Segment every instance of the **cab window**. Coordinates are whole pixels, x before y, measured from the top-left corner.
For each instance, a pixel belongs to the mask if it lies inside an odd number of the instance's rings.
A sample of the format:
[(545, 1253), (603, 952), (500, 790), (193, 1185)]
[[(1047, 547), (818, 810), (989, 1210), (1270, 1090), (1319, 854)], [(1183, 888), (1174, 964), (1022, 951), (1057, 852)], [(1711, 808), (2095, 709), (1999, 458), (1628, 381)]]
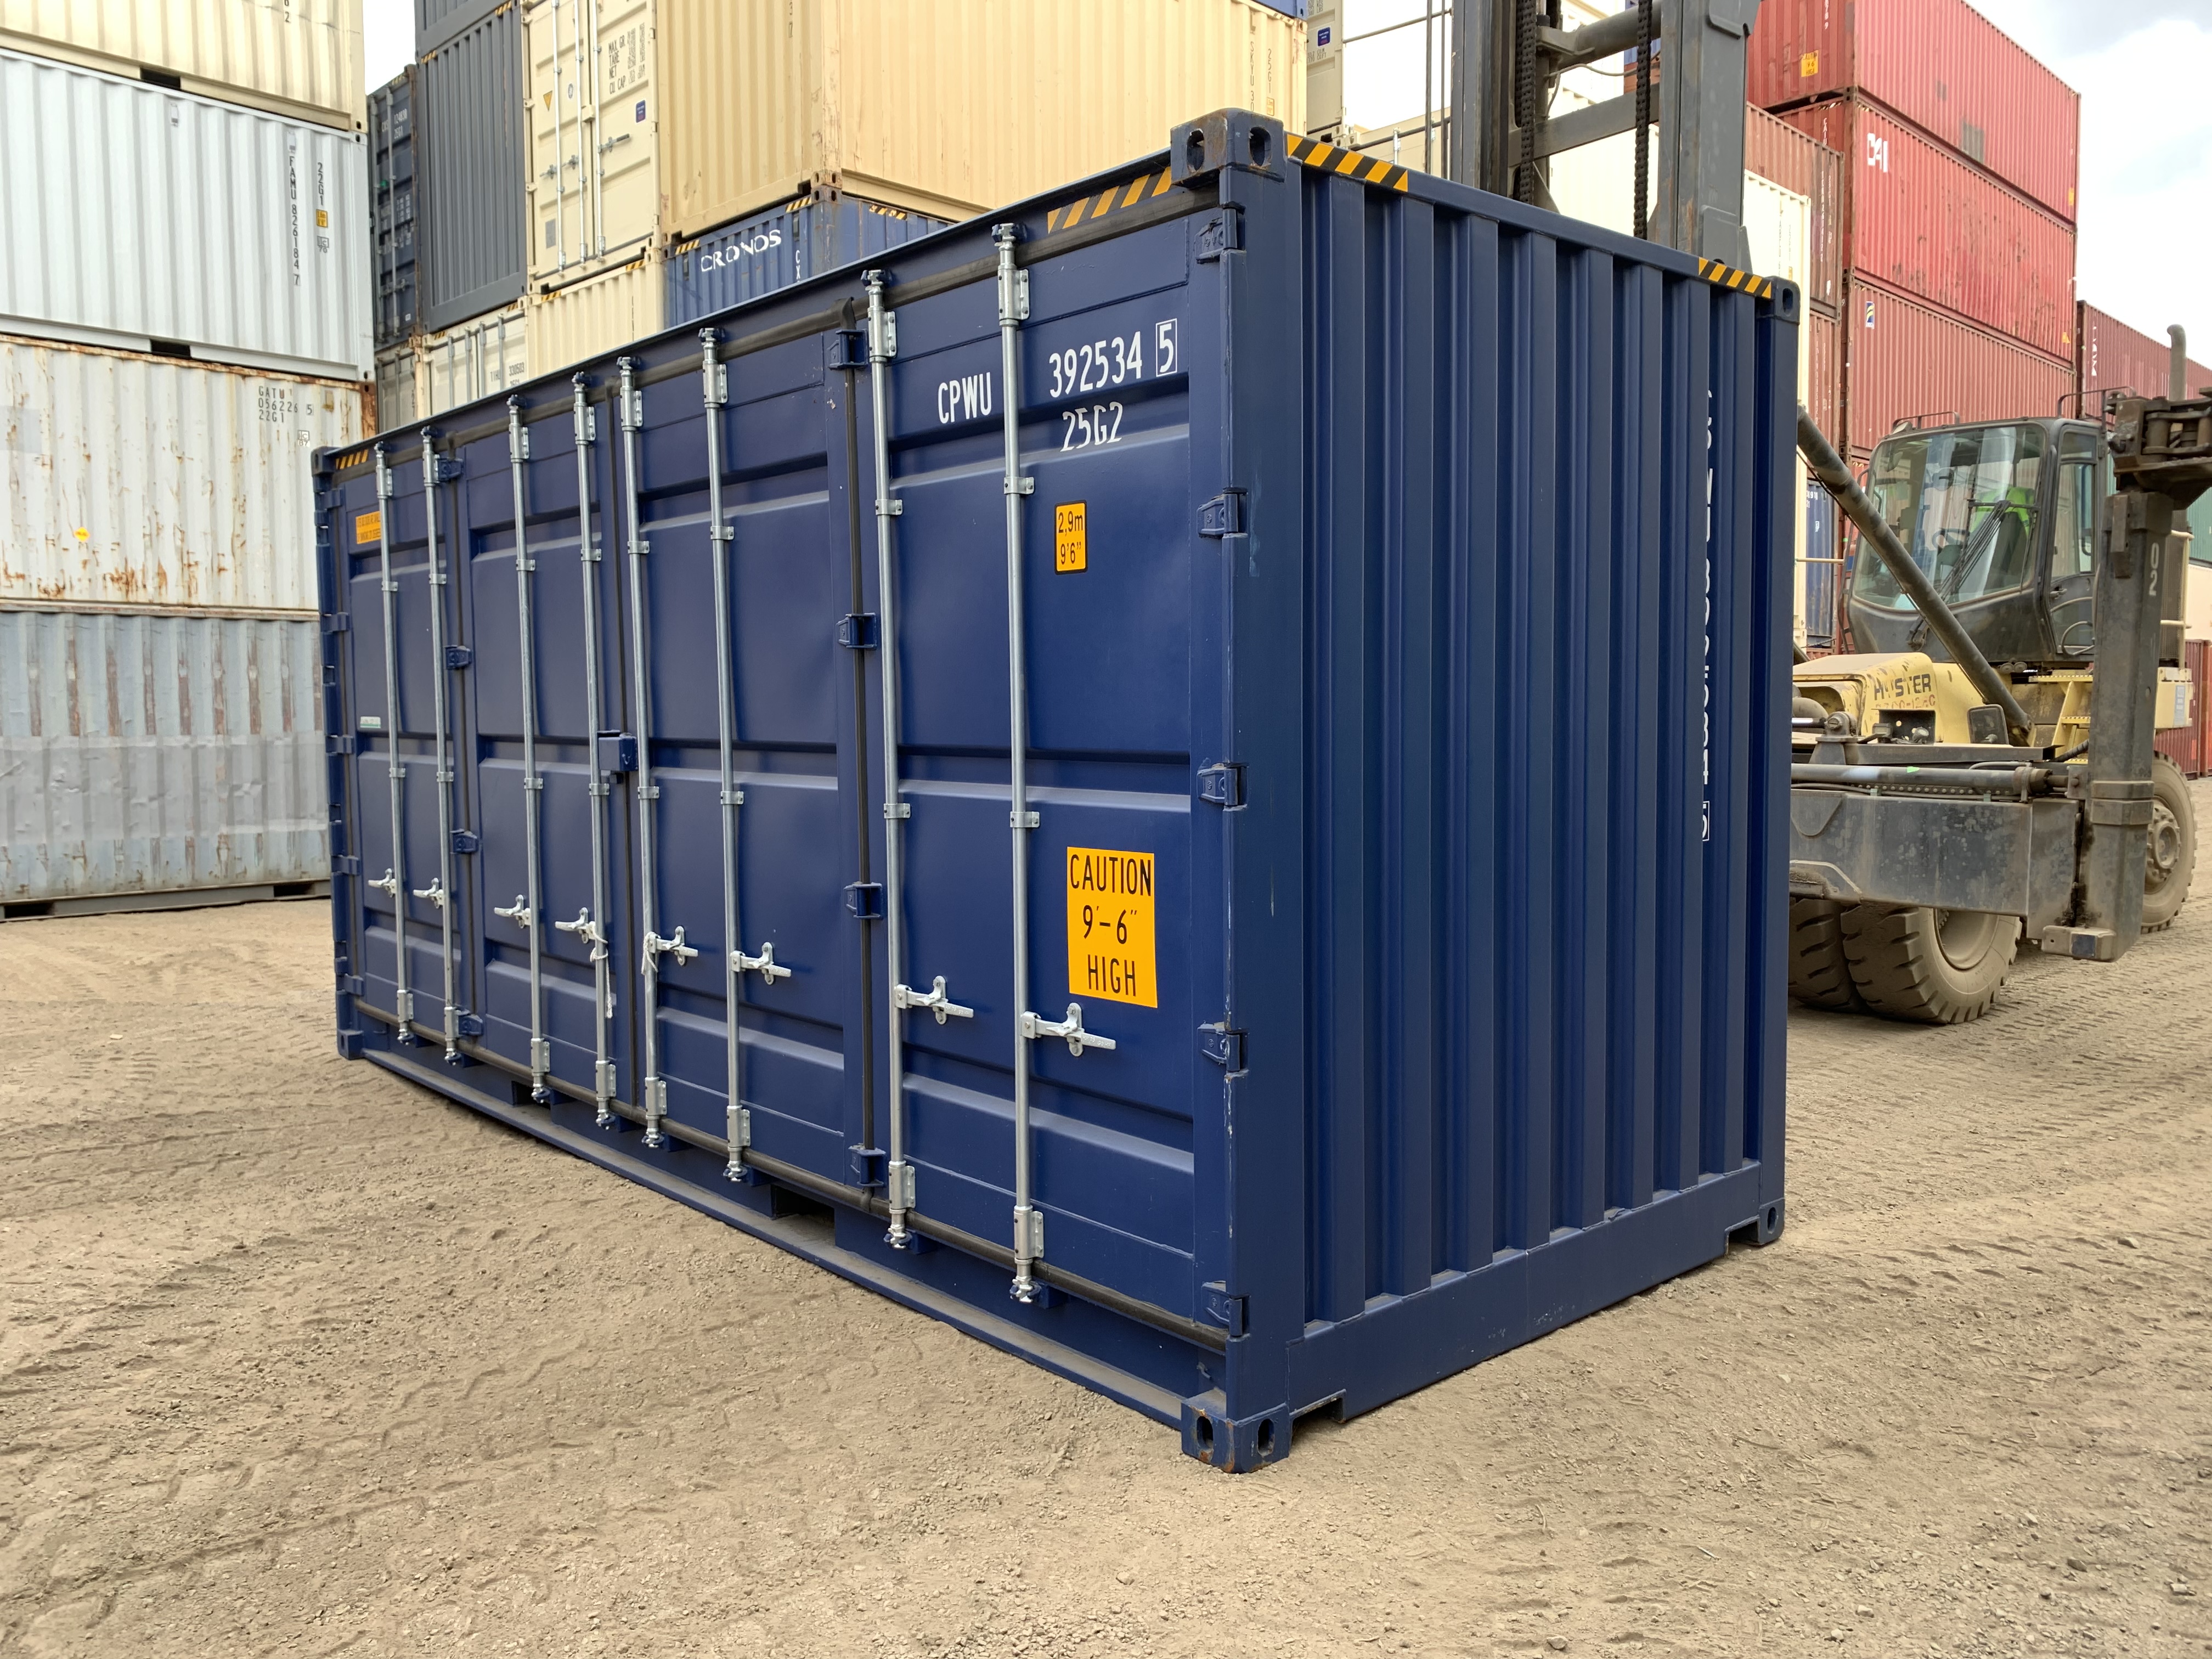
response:
[(2096, 470), (2094, 462), (2068, 461), (2058, 469), (2054, 508), (2054, 538), (2051, 578), (2054, 583), (2094, 574), (2096, 510), (2097, 503)]
[[(1869, 489), (1881, 514), (1947, 603), (1965, 603), (2019, 589), (2029, 580), (2034, 570), (2041, 471), (2046, 460), (2046, 432), (2038, 424), (2005, 424), (1894, 435), (1876, 448)], [(1904, 611), (1913, 607), (1879, 559), (1861, 556), (1856, 566), (1854, 595), (1863, 602)]]

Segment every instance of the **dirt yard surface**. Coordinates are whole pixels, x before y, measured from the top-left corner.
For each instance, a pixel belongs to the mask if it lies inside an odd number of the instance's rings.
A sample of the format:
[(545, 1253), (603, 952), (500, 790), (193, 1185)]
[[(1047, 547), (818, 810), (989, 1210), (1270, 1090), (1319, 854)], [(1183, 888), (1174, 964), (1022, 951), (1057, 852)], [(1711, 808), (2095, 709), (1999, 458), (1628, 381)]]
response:
[(1790, 1224), (1778, 1247), (1747, 1250), (1351, 1424), (1303, 1429), (1287, 1462), (1232, 1479), (1183, 1459), (1169, 1430), (331, 1050), (325, 913), (306, 904), (0, 927), (0, 1652), (40, 1655), (786, 1655), (2199, 1654), (2212, 1641), (2212, 880), (2175, 929), (2112, 968), (2027, 959), (1994, 1018), (1945, 1031), (1792, 1013)]

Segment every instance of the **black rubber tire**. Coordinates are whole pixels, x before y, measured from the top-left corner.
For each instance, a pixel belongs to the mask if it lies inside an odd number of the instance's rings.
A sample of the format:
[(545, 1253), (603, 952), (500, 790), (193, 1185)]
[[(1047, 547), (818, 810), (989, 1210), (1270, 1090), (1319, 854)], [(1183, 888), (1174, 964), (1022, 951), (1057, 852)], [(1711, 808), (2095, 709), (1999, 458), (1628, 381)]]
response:
[(1840, 1012), (1865, 1012), (1844, 953), (1840, 917), (1846, 907), (1825, 899), (1793, 897), (1789, 903), (1790, 941), (1789, 971), (1790, 994), (1796, 1000), (1810, 1006)]
[(1870, 1011), (1896, 1019), (1954, 1024), (1979, 1018), (1993, 1006), (2017, 951), (2021, 925), (2019, 917), (1970, 912), (1940, 912), (1926, 908), (1896, 910), (1858, 905), (1841, 917), (1844, 953), (1859, 994)]
[(2186, 899), (2193, 874), (2195, 841), (2193, 806), (2188, 785), (2178, 764), (2164, 755), (2155, 755), (2152, 764), (2153, 816), (2146, 840), (2145, 892), (2141, 927), (2143, 933), (2161, 931), (2172, 925)]

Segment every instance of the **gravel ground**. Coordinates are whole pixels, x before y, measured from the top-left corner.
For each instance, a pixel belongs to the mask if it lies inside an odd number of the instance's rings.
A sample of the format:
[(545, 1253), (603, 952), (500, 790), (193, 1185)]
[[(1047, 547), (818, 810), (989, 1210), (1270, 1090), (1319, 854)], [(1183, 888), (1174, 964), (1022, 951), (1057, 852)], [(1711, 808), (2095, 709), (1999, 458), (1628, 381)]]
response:
[(44, 921), (0, 927), (0, 1653), (166, 1655), (1343, 1654), (2212, 1654), (2212, 903), (2201, 897), (2174, 929), (2108, 969), (2027, 958), (1992, 1018), (1946, 1031), (1793, 1012), (1790, 1231), (1353, 1423), (1305, 1429), (1285, 1464), (1231, 1479), (1181, 1458), (1168, 1430), (331, 1050), (325, 913), (311, 904)]

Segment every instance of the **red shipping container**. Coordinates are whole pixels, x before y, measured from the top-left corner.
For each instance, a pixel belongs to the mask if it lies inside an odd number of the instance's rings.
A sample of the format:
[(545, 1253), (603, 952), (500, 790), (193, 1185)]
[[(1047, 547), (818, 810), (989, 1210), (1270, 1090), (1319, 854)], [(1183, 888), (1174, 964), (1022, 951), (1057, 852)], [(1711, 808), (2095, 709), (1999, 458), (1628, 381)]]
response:
[(1843, 325), (1847, 426), (1854, 459), (1868, 453), (1901, 417), (1931, 415), (1960, 422), (2052, 416), (2074, 389), (2072, 362), (2035, 351), (1999, 333), (1977, 326), (1855, 273), (1847, 278)]
[(1787, 121), (1844, 155), (1845, 228), (1843, 257), (1846, 271), (1865, 275), (2069, 362), (2074, 356), (2075, 239), (2072, 228), (1954, 156), (1872, 103), (1844, 97), (1790, 111)]
[(1856, 88), (2070, 222), (2075, 219), (2079, 165), (2080, 95), (1964, 0), (1763, 0), (1749, 44), (1747, 98), (1761, 108), (1777, 109)]
[(2208, 668), (2212, 668), (2212, 641), (2192, 640), (2185, 642), (2184, 660), (2192, 684), (2191, 721), (2185, 726), (2159, 731), (2154, 741), (2155, 750), (2172, 760), (2188, 777), (2201, 776), (2206, 771), (2208, 726), (2212, 726), (2212, 708), (2208, 708)]
[[(2164, 397), (2169, 392), (2170, 342), (2147, 335), (2084, 302), (2077, 312), (2077, 389), (2086, 394), (2103, 389), (2126, 387), (2145, 397)], [(2212, 384), (2212, 369), (2191, 359), (2187, 363), (2186, 390), (2191, 395)], [(2099, 400), (2085, 397), (2084, 411), (2094, 416)]]
[(1802, 298), (1811, 306), (1832, 314), (1841, 304), (1843, 222), (1843, 156), (1808, 134), (1752, 106), (1746, 112), (1746, 170), (1808, 198), (1810, 204), (1811, 267)]

